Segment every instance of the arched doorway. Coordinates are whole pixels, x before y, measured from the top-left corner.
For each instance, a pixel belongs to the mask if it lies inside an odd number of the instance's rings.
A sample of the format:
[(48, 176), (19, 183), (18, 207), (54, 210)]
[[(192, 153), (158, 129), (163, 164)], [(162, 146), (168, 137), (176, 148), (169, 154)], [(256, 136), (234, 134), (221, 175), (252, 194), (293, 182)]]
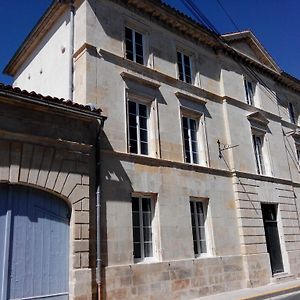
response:
[(36, 189), (20, 186), (0, 185), (0, 300), (13, 299), (68, 299), (69, 275), (69, 221), (70, 211), (66, 203), (60, 199), (50, 194)]

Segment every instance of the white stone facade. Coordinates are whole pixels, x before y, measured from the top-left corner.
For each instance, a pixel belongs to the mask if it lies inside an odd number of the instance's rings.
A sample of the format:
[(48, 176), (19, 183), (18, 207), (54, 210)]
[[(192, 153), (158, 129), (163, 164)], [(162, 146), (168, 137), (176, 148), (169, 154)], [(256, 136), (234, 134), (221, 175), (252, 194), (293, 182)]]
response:
[[(91, 0), (76, 1), (74, 63), (74, 95), (76, 102), (91, 103), (102, 108), (107, 118), (102, 139), (101, 163), (102, 173), (102, 257), (104, 268), (102, 276), (102, 299), (186, 299), (230, 290), (267, 284), (273, 279), (262, 214), (261, 204), (274, 204), (277, 210), (277, 224), (284, 271), (275, 276), (300, 277), (300, 252), (299, 201), (300, 191), (299, 164), (297, 156), (298, 142), (298, 124), (292, 124), (288, 107), (292, 103), (296, 120), (298, 118), (300, 83), (280, 70), (251, 33), (239, 33), (234, 36), (224, 36), (225, 46), (209, 32), (156, 1), (130, 0), (126, 1)], [(152, 226), (154, 254), (151, 260), (135, 263), (133, 252), (132, 197), (140, 196), (151, 197), (155, 204)], [(148, 155), (130, 154), (128, 122), (128, 100), (144, 104), (148, 110)], [(194, 256), (190, 203), (194, 198), (207, 204), (206, 229), (207, 255)], [(36, 33), (45, 50), (25, 68), (19, 60), (11, 61), (11, 74), (15, 76), (15, 83), (22, 88), (43, 89), (43, 85), (28, 85), (26, 74), (40, 67), (38, 60), (44, 62), (43, 54), (61, 49), (63, 43), (57, 38), (56, 48)], [(185, 162), (182, 116), (196, 119), (199, 125), (197, 131), (199, 163), (193, 164)], [(144, 65), (126, 58), (125, 27), (143, 34)], [(191, 84), (179, 80), (176, 54), (178, 50), (190, 58)], [(264, 166), (258, 175), (252, 134), (263, 140), (262, 153)], [(62, 80), (44, 91), (53, 95), (64, 96), (63, 89), (68, 78), (62, 73)], [(248, 104), (244, 80), (251, 81), (254, 95), (252, 105)], [(54, 69), (47, 79), (51, 82), (57, 73)], [(53, 16), (52, 24), (56, 24), (62, 17)], [(52, 32), (53, 40), (59, 34), (58, 30)], [(222, 148), (221, 159), (217, 140)], [(68, 13), (67, 6), (61, 15)]]

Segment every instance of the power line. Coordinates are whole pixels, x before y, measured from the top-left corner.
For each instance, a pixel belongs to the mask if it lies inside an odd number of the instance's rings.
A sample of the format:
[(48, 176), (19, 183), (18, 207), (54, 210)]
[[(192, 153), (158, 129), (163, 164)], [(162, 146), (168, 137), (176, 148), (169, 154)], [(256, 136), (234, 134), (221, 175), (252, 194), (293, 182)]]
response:
[(220, 0), (216, 0), (219, 5), (225, 14), (231, 22), (237, 31), (240, 31), (239, 27), (237, 25), (234, 21), (233, 19), (225, 8), (222, 4)]
[[(231, 46), (224, 40), (219, 32), (216, 28), (209, 20), (193, 1), (194, 0), (182, 0), (183, 3), (189, 10), (198, 21), (200, 20), (200, 23), (203, 24), (217, 35), (217, 40), (220, 44), (225, 45)], [(254, 71), (249, 67), (239, 62), (238, 61), (239, 66), (247, 73), (250, 73), (250, 77), (256, 79), (261, 85), (265, 89), (262, 89), (263, 93), (267, 95), (270, 100), (278, 107), (278, 104), (281, 104), (284, 108), (286, 101), (281, 100), (275, 92), (273, 92), (271, 88), (269, 88), (265, 81)], [(236, 29), (239, 31), (241, 30), (239, 28), (223, 5), (221, 3), (219, 0), (216, 0), (219, 4)], [(284, 114), (289, 117), (288, 111), (283, 111)], [(236, 50), (231, 47), (232, 50), (236, 51)], [(279, 108), (278, 110), (279, 114), (280, 114)]]

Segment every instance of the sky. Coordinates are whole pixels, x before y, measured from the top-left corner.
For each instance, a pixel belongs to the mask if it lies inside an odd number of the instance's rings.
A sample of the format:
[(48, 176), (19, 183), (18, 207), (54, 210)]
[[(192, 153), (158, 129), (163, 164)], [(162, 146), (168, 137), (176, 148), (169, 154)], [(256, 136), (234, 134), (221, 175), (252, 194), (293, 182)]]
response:
[[(218, 1), (222, 4), (240, 30), (246, 30), (250, 29), (255, 35), (282, 70), (300, 79), (300, 20), (299, 16), (300, 10), (300, 0), (295, 0), (194, 0), (198, 7), (216, 28), (221, 33), (226, 33), (236, 31), (236, 29), (219, 5)], [(0, 0), (0, 72), (0, 82), (11, 85), (12, 81), (11, 77), (1, 74), (4, 68), (18, 48), (53, 0)], [(190, 14), (181, 0), (165, 0), (165, 2), (187, 14)]]

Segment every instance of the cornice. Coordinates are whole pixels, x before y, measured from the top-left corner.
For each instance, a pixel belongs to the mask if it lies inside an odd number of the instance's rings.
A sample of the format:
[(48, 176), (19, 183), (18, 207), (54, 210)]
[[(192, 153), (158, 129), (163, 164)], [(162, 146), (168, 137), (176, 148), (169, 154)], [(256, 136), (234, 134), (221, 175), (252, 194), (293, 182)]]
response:
[(164, 24), (168, 28), (173, 30), (182, 35), (197, 42), (205, 45), (211, 48), (215, 51), (219, 51), (237, 61), (254, 68), (263, 73), (272, 77), (277, 82), (299, 93), (300, 93), (300, 81), (284, 72), (278, 72), (259, 62), (237, 51), (227, 44), (222, 38), (222, 37), (207, 29), (187, 16), (174, 9), (170, 6), (164, 4), (159, 0), (125, 0), (125, 1), (111, 0), (129, 8), (135, 9), (135, 11), (142, 12), (150, 16), (151, 21), (155, 20), (160, 23)]
[(260, 181), (271, 182), (281, 184), (290, 185), (296, 187), (300, 187), (300, 183), (287, 179), (285, 179), (263, 175), (249, 173), (237, 171), (231, 171), (206, 167), (198, 165), (193, 165), (181, 162), (172, 161), (159, 158), (155, 158), (151, 157), (134, 154), (105, 149), (100, 149), (103, 154), (114, 156), (122, 160), (134, 163), (146, 165), (150, 166), (159, 167), (173, 168), (207, 174), (226, 177), (237, 177), (241, 178), (252, 179)]

